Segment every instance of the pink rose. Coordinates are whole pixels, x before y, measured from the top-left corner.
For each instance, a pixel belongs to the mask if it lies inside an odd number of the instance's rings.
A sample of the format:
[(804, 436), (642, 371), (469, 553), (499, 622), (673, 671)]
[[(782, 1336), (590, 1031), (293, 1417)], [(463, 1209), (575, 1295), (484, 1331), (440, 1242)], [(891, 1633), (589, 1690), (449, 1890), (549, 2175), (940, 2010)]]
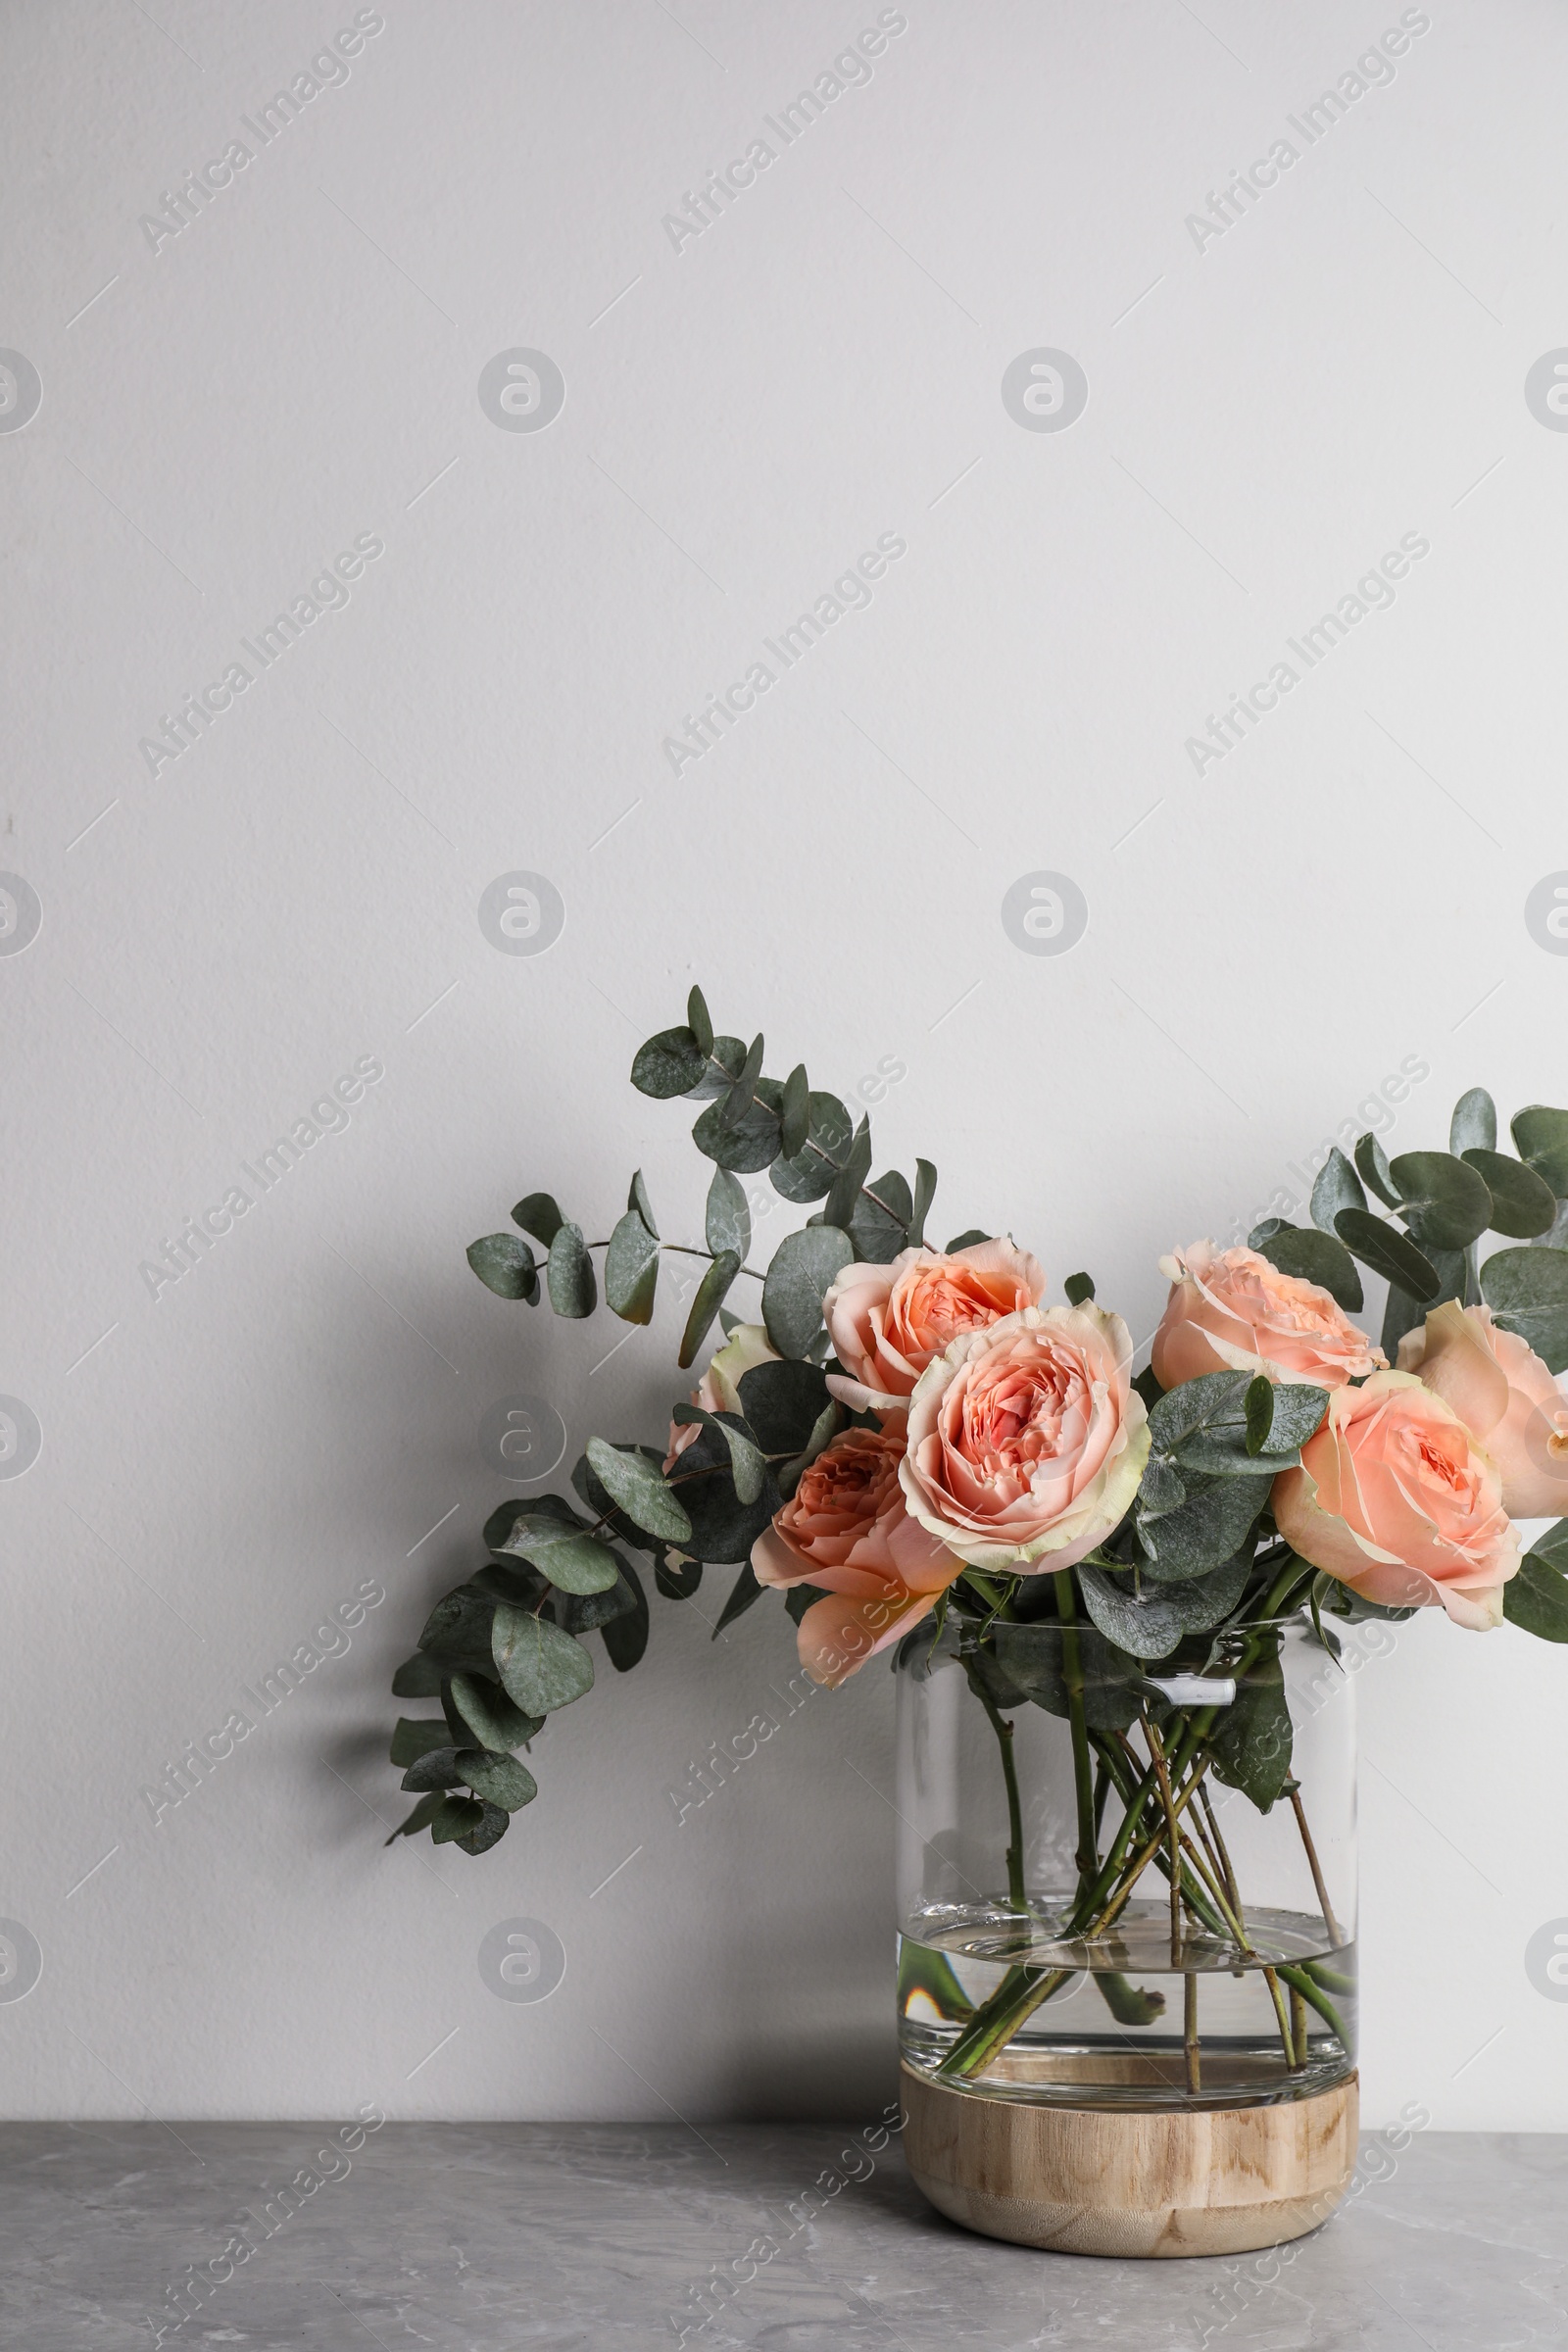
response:
[(1161, 1388), (1169, 1389), (1197, 1376), (1228, 1369), (1262, 1372), (1275, 1382), (1314, 1384), (1333, 1391), (1386, 1363), (1386, 1358), (1349, 1320), (1326, 1289), (1282, 1273), (1257, 1251), (1239, 1247), (1220, 1251), (1203, 1240), (1159, 1261), (1173, 1285), (1152, 1348), (1152, 1366)]
[(827, 1376), (831, 1392), (854, 1409), (881, 1409), (905, 1403), (930, 1362), (960, 1335), (985, 1328), (1021, 1308), (1039, 1304), (1046, 1279), (1037, 1260), (1005, 1240), (994, 1239), (946, 1254), (920, 1248), (904, 1250), (888, 1265), (861, 1263), (847, 1266), (827, 1292), (823, 1304), (824, 1319), (843, 1373)]
[[(738, 1325), (724, 1345), (715, 1352), (690, 1398), (692, 1403), (711, 1413), (726, 1412), (740, 1415), (744, 1412), (739, 1394), (739, 1380), (759, 1363), (779, 1360), (762, 1325)], [(680, 1455), (700, 1433), (701, 1425), (670, 1422), (668, 1447), (663, 1467), (667, 1476)]]
[(805, 1611), (798, 1630), (799, 1655), (815, 1682), (835, 1687), (930, 1610), (934, 1597), (954, 1582), (964, 1564), (907, 1516), (898, 1472), (906, 1442), (905, 1416), (899, 1412), (883, 1429), (854, 1428), (842, 1432), (805, 1471), (795, 1494), (752, 1547), (751, 1563), (760, 1583), (782, 1588), (805, 1582), (823, 1589), (825, 1596)]
[(1279, 1474), (1271, 1497), (1279, 1530), (1299, 1556), (1380, 1605), (1442, 1605), (1455, 1623), (1480, 1631), (1502, 1622), (1502, 1588), (1518, 1568), (1518, 1537), (1503, 1507), (1498, 1471), (1450, 1405), (1407, 1372), (1381, 1370), (1359, 1387), (1334, 1391), (1324, 1422), (1302, 1447), (1300, 1467)]
[(973, 1567), (1041, 1572), (1076, 1565), (1117, 1525), (1134, 1499), (1150, 1447), (1146, 1410), (1130, 1380), (1131, 1340), (1125, 1322), (1090, 1303), (1077, 1308), (1029, 1306), (984, 1329), (958, 1336), (923, 1373), (909, 1403), (907, 1449), (900, 1473), (910, 1514)]
[(1498, 1327), (1484, 1304), (1463, 1308), (1452, 1299), (1429, 1311), (1423, 1328), (1406, 1334), (1398, 1346), (1398, 1369), (1418, 1375), (1424, 1385), (1447, 1402), (1486, 1448), (1500, 1474), (1503, 1506), (1513, 1517), (1538, 1518), (1568, 1512), (1568, 1402), (1552, 1374), (1523, 1339)]

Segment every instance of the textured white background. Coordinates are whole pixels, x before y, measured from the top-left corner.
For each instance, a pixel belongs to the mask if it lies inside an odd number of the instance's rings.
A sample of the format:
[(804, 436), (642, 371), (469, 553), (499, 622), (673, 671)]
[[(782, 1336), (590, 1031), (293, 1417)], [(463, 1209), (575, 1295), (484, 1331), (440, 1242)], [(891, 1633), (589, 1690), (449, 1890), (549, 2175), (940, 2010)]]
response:
[[(658, 1436), (680, 1319), (564, 1326), (488, 1297), (461, 1253), (535, 1185), (602, 1231), (640, 1161), (668, 1235), (699, 1234), (704, 1177), (683, 1110), (629, 1092), (629, 1054), (702, 980), (718, 1017), (847, 1094), (888, 1060), (877, 1161), (941, 1165), (934, 1232), (1009, 1224), (1059, 1278), (1080, 1264), (1146, 1335), (1171, 1242), (1244, 1227), (1389, 1073), (1421, 1065), (1389, 1148), (1442, 1143), (1457, 1092), (1563, 1101), (1563, 966), (1526, 933), (1525, 895), (1568, 858), (1561, 804), (1564, 439), (1526, 409), (1526, 368), (1568, 338), (1559, 214), (1568, 24), (1546, 0), (1435, 0), (1429, 31), (1235, 226), (1198, 251), (1184, 220), (1399, 18), (1394, 6), (1159, 0), (1047, 6), (909, 0), (906, 31), (707, 232), (674, 251), (661, 220), (878, 16), (846, 0), (385, 5), (385, 30), (196, 220), (153, 253), (138, 220), (354, 17), (347, 5), (9, 1), (3, 12), (7, 266), (0, 337), (39, 370), (42, 408), (1, 445), (9, 713), (0, 863), (39, 894), (42, 931), (0, 968), (8, 1071), (2, 1388), (38, 1415), (42, 1454), (0, 1494), (5, 1562), (3, 1912), (38, 1938), (42, 1981), (0, 2014), (4, 2106), (19, 2115), (338, 2115), (703, 2117), (880, 2107), (891, 2075), (890, 1677), (817, 1698), (681, 1828), (666, 1790), (791, 1670), (793, 1634), (771, 1605), (713, 1649), (698, 1607), (657, 1601), (650, 1658), (553, 1723), (535, 1753), (542, 1796), (489, 1859), (379, 1841), (405, 1803), (384, 1759), (389, 1675), (507, 1488), (477, 1450), (485, 1408), (514, 1390), (552, 1392), (571, 1435)], [(1422, 1621), (1362, 1677), (1367, 2120), (1422, 2100), (1440, 2126), (1568, 2127), (1568, 2012), (1531, 1987), (1524, 1945), (1567, 1905), (1568, 1659), (1508, 1630), (1481, 1640)], [(908, 553), (715, 750), (672, 776), (661, 740), (887, 530)], [(1432, 552), (1241, 747), (1197, 777), (1184, 742), (1407, 532)], [(140, 740), (361, 533), (386, 553), (193, 747), (150, 776)], [(140, 1791), (367, 1577), (387, 1592), (352, 1642), (156, 1827)], [(151, 1298), (138, 1266), (364, 1054), (386, 1076), (185, 1278)], [(475, 1966), (481, 1936), (518, 1914), (555, 1928), (568, 1973), (543, 2006), (498, 2002)], [(520, 344), (557, 360), (567, 400), (548, 431), (498, 431), (475, 395), (484, 363)], [(1070, 431), (1022, 431), (999, 396), (1007, 362), (1037, 345), (1073, 353), (1092, 392)], [(1089, 933), (1061, 958), (1020, 954), (999, 915), (1010, 883), (1058, 868), (1087, 894)], [(567, 919), (547, 955), (499, 955), (475, 919), (485, 886), (519, 867), (553, 879)]]

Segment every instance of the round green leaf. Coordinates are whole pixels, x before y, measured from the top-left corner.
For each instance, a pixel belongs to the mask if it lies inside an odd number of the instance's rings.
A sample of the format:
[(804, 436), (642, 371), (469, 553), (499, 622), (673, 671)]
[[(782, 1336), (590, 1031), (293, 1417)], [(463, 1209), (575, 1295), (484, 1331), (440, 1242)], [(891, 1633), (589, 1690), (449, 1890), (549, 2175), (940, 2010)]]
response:
[(442, 1799), (429, 1825), (433, 1843), (464, 1841), (475, 1837), (485, 1825), (487, 1808), (479, 1801), (472, 1798), (448, 1795)]
[(639, 1091), (655, 1100), (668, 1100), (691, 1092), (704, 1077), (708, 1055), (690, 1027), (668, 1029), (648, 1040), (639, 1050), (632, 1064), (631, 1081)]
[(548, 1250), (564, 1221), (561, 1211), (553, 1197), (546, 1193), (539, 1192), (528, 1195), (518, 1201), (511, 1212), (514, 1223), (534, 1237)]
[(746, 1192), (735, 1175), (724, 1168), (715, 1168), (709, 1190), (706, 1206), (705, 1235), (708, 1249), (716, 1257), (729, 1251), (743, 1261), (751, 1244), (751, 1215)]
[(529, 1245), (514, 1234), (499, 1233), (479, 1239), (467, 1247), (466, 1258), (474, 1274), (500, 1298), (536, 1303), (540, 1291), (534, 1254)]
[(597, 1286), (592, 1262), (579, 1226), (564, 1221), (550, 1244), (547, 1277), (551, 1305), (557, 1315), (569, 1319), (581, 1319), (591, 1315), (597, 1302)]
[(537, 1735), (543, 1721), (520, 1710), (496, 1682), (466, 1672), (452, 1676), (448, 1689), (451, 1707), (456, 1710), (459, 1720), (468, 1728), (465, 1745), (474, 1740), (486, 1748), (505, 1751), (520, 1746)]
[(660, 1246), (638, 1208), (628, 1208), (612, 1232), (605, 1263), (605, 1291), (607, 1302), (616, 1315), (634, 1325), (646, 1325), (652, 1321), (659, 1269)]
[(1488, 1186), (1493, 1204), (1490, 1222), (1493, 1231), (1528, 1240), (1548, 1231), (1556, 1216), (1556, 1200), (1549, 1185), (1536, 1170), (1509, 1155), (1477, 1146), (1464, 1152), (1464, 1162), (1474, 1168)]
[(1524, 1554), (1516, 1574), (1503, 1588), (1503, 1607), (1506, 1620), (1541, 1639), (1568, 1643), (1568, 1577), (1538, 1549)]
[(1568, 1199), (1568, 1110), (1533, 1104), (1519, 1111), (1510, 1124), (1518, 1154), (1548, 1184), (1557, 1200)]
[(1367, 1211), (1341, 1209), (1336, 1220), (1338, 1236), (1362, 1263), (1416, 1299), (1435, 1299), (1441, 1287), (1440, 1278), (1427, 1258), (1398, 1228)]
[(1400, 1195), (1400, 1212), (1412, 1237), (1423, 1250), (1462, 1250), (1490, 1226), (1493, 1200), (1487, 1183), (1472, 1166), (1446, 1152), (1415, 1152), (1397, 1155), (1390, 1164), (1390, 1173)]
[(1343, 1152), (1336, 1145), (1331, 1151), (1313, 1185), (1310, 1207), (1313, 1223), (1324, 1235), (1332, 1237), (1335, 1231), (1334, 1219), (1340, 1209), (1346, 1207), (1366, 1208), (1366, 1198), (1360, 1179)]
[(1368, 1187), (1391, 1208), (1399, 1206), (1398, 1196), (1392, 1179), (1387, 1158), (1375, 1135), (1369, 1130), (1356, 1141), (1353, 1153), (1355, 1165)]
[(597, 1437), (589, 1440), (586, 1451), (593, 1472), (611, 1497), (638, 1527), (668, 1542), (682, 1544), (692, 1533), (689, 1519), (658, 1466), (641, 1453), (621, 1449)]
[(1480, 1270), (1482, 1297), (1502, 1326), (1524, 1339), (1554, 1375), (1568, 1368), (1568, 1250), (1538, 1245), (1494, 1253)]
[(459, 1750), (455, 1761), (465, 1783), (476, 1795), (510, 1813), (529, 1803), (537, 1793), (537, 1784), (528, 1769), (511, 1755), (491, 1752), (481, 1747)]
[(764, 1280), (762, 1302), (763, 1317), (772, 1346), (786, 1358), (805, 1358), (822, 1326), (821, 1301), (837, 1274), (855, 1259), (854, 1248), (848, 1235), (833, 1225), (809, 1226), (785, 1238), (773, 1257)]
[(1455, 1155), (1468, 1158), (1473, 1148), (1493, 1152), (1496, 1142), (1496, 1114), (1493, 1100), (1487, 1090), (1478, 1087), (1470, 1090), (1456, 1102), (1450, 1124), (1449, 1149)]
[(495, 1611), (492, 1649), (495, 1666), (507, 1693), (525, 1714), (542, 1717), (576, 1700), (592, 1687), (593, 1661), (581, 1643), (550, 1622), (509, 1603), (498, 1603)]
[(724, 1250), (715, 1256), (705, 1272), (692, 1302), (677, 1360), (680, 1368), (688, 1369), (694, 1361), (729, 1289), (740, 1269), (740, 1257), (732, 1250)]
[[(1359, 1311), (1365, 1298), (1351, 1254), (1332, 1232), (1278, 1224), (1276, 1230), (1252, 1244), (1279, 1271), (1293, 1278), (1306, 1281), (1326, 1290), (1347, 1312)], [(1319, 1202), (1318, 1189), (1314, 1188), (1314, 1216)], [(1354, 1190), (1365, 1202), (1358, 1183)]]
[(856, 1127), (848, 1108), (831, 1092), (811, 1091), (808, 1098), (807, 1145), (796, 1154), (780, 1156), (770, 1167), (770, 1184), (785, 1198), (802, 1205), (823, 1199), (848, 1155)]
[(579, 1595), (609, 1591), (615, 1585), (618, 1572), (615, 1554), (598, 1539), (580, 1530), (569, 1530), (548, 1520), (526, 1518), (513, 1529), (506, 1549), (522, 1557), (539, 1570), (557, 1590)]

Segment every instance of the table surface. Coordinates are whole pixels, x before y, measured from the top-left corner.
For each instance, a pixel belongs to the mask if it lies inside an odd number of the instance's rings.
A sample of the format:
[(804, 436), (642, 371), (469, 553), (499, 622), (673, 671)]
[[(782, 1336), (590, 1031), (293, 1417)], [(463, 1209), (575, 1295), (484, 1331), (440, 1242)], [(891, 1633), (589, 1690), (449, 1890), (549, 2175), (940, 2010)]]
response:
[(327, 2156), (335, 2126), (13, 2124), (0, 2132), (0, 2341), (23, 2352), (81, 2352), (157, 2343), (273, 2352), (415, 2352), (669, 2351), (683, 2339), (690, 2352), (965, 2352), (965, 2348), (1221, 2352), (1486, 2352), (1568, 2345), (1568, 2135), (1417, 2133), (1402, 2149), (1368, 2137), (1351, 2201), (1324, 2230), (1289, 2248), (1235, 2259), (1138, 2263), (1056, 2256), (1008, 2247), (963, 2232), (929, 2210), (906, 2176), (898, 2136), (853, 2127), (384, 2125), (356, 2153)]

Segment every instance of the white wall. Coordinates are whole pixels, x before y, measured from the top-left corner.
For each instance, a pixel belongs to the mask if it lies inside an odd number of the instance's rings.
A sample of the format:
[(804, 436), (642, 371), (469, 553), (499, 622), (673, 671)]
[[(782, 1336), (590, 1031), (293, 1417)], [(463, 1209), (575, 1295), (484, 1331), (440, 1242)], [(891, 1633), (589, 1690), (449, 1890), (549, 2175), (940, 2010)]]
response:
[[(889, 1057), (878, 1159), (939, 1161), (938, 1232), (1000, 1222), (1150, 1329), (1170, 1242), (1245, 1223), (1387, 1075), (1419, 1064), (1396, 1142), (1441, 1143), (1458, 1090), (1564, 1101), (1563, 964), (1526, 931), (1526, 894), (1568, 859), (1560, 812), (1567, 443), (1526, 408), (1526, 369), (1567, 339), (1558, 216), (1568, 28), (1546, 4), (1440, 0), (1396, 68), (1310, 148), (1285, 124), (1399, 19), (1396, 6), (907, 4), (907, 30), (703, 233), (675, 249), (661, 220), (879, 15), (866, 6), (385, 4), (385, 30), (265, 149), (240, 126), (355, 15), (351, 6), (10, 2), (4, 13), (8, 270), (0, 341), (37, 368), (43, 405), (1, 442), (10, 683), (2, 864), (38, 894), (42, 930), (0, 967), (9, 1068), (2, 1389), (37, 1415), (42, 1452), (0, 1492), (6, 1563), (4, 1899), (44, 1956), (36, 1989), (0, 2009), (5, 2105), (25, 2116), (348, 2114), (703, 2117), (879, 2105), (891, 2051), (890, 1678), (812, 1699), (726, 1790), (678, 1828), (667, 1790), (791, 1671), (791, 1629), (769, 1608), (713, 1650), (699, 1608), (657, 1602), (651, 1659), (552, 1725), (536, 1755), (542, 1797), (488, 1860), (379, 1841), (404, 1803), (384, 1757), (388, 1676), (508, 1488), (478, 1452), (485, 1410), (514, 1391), (553, 1394), (571, 1436), (658, 1434), (680, 1324), (563, 1326), (489, 1298), (462, 1257), (534, 1185), (600, 1223), (642, 1163), (668, 1235), (699, 1231), (704, 1175), (682, 1110), (630, 1093), (629, 1053), (700, 977), (719, 1017), (846, 1092)], [(1568, 2015), (1527, 1980), (1526, 1941), (1568, 1907), (1559, 1794), (1568, 1761), (1568, 1660), (1506, 1630), (1483, 1641), (1423, 1621), (1363, 1678), (1368, 2119), (1419, 2098), (1442, 2126), (1568, 2127)], [(908, 552), (719, 745), (673, 775), (661, 742), (885, 531)], [(1431, 551), (1245, 744), (1197, 773), (1185, 742), (1407, 533)], [(151, 1297), (140, 1265), (364, 1055), (385, 1076), (184, 1278)], [(189, 748), (152, 772), (138, 743), (362, 533), (385, 554)], [(368, 1578), (387, 1598), (187, 1801), (154, 1821), (140, 1791)], [(561, 1936), (567, 1977), (544, 2005), (501, 2003), (479, 1978), (479, 1939), (521, 1915)], [(1043, 868), (1075, 878), (1091, 920), (1068, 956), (1021, 954), (999, 912), (1009, 885)], [(1075, 356), (1091, 394), (1070, 431), (1020, 430), (999, 393), (1007, 364), (1041, 346)], [(565, 931), (537, 958), (498, 954), (476, 920), (486, 886), (521, 868), (555, 883)], [(515, 346), (550, 354), (567, 389), (548, 430), (500, 431), (475, 392), (485, 364)], [(1303, 152), (1250, 213), (1200, 248), (1185, 217), (1281, 135)], [(156, 253), (139, 216), (237, 136), (255, 160)]]

